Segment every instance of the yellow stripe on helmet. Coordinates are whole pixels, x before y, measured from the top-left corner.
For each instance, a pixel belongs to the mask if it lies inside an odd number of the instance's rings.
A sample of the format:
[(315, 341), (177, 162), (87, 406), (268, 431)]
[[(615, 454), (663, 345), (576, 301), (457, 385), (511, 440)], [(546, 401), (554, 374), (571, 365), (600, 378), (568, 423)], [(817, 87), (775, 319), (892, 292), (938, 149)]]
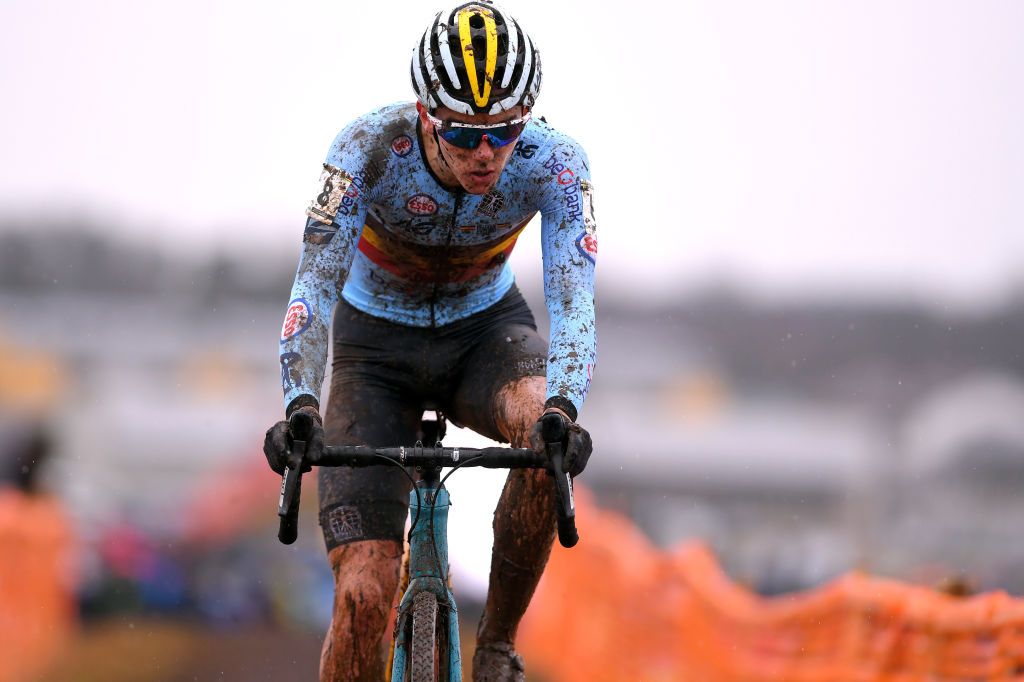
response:
[[(458, 17), (459, 33), (463, 55), (470, 86), (476, 105), (481, 108), (486, 105), (489, 99), (492, 83), (496, 69), (497, 53), (497, 28), (492, 12), (486, 8), (474, 7), (461, 10)], [(486, 41), (485, 78), (483, 85), (482, 92), (477, 77), (475, 57), (471, 36), (470, 18), (475, 15), (481, 15), (485, 23)]]

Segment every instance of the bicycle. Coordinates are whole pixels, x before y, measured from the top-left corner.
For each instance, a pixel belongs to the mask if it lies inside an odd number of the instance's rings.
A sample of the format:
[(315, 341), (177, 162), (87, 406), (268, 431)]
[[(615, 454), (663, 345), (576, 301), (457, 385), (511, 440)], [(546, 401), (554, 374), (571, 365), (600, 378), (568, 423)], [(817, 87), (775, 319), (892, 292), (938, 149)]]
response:
[[(422, 431), (436, 445), (424, 446), (421, 441), (410, 447), (325, 446), (322, 453), (308, 453), (306, 444), (313, 425), (311, 417), (297, 411), (289, 421), (294, 444), (283, 477), (278, 509), (280, 524), (278, 536), (282, 543), (291, 545), (297, 538), (299, 502), (303, 469), (315, 466), (362, 466), (391, 465), (400, 467), (414, 485), (410, 493), (410, 513), (413, 517), (409, 534), (409, 583), (399, 604), (393, 639), (394, 651), (390, 678), (392, 682), (462, 682), (462, 671), (456, 602), (448, 583), (447, 521), (450, 497), (443, 484), (456, 470), (465, 467), (506, 468), (546, 468), (555, 480), (558, 536), (560, 543), (567, 548), (575, 545), (579, 540), (575, 525), (575, 508), (571, 476), (563, 468), (562, 440), (565, 436), (565, 426), (560, 416), (549, 413), (542, 418), (542, 432), (546, 453), (539, 454), (530, 449), (495, 447), (476, 449), (443, 446), (444, 420), (440, 415), (436, 422), (424, 421)], [(419, 474), (418, 481), (407, 471), (413, 467)], [(444, 477), (439, 476), (443, 467), (452, 467)]]

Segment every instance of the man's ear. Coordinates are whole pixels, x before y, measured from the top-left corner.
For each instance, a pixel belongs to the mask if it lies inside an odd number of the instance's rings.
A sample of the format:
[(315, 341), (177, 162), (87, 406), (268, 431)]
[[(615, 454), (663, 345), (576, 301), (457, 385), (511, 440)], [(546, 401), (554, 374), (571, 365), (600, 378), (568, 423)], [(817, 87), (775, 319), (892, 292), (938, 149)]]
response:
[(419, 116), (421, 125), (428, 131), (432, 129), (432, 124), (427, 115), (428, 113), (425, 106), (421, 102), (417, 101), (416, 104), (417, 111)]

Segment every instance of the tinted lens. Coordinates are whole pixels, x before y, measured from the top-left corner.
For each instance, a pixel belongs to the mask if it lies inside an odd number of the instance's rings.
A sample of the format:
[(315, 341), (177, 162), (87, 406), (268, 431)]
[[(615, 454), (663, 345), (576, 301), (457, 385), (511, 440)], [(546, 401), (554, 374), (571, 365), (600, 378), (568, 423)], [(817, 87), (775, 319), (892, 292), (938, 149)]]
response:
[(440, 135), (446, 142), (458, 147), (468, 149), (475, 149), (480, 143), (484, 132), (478, 129), (458, 128), (447, 128), (441, 130)]
[(523, 131), (525, 124), (519, 123), (517, 124), (504, 126), (487, 131), (488, 139), (490, 144), (495, 147), (501, 147), (509, 144), (517, 139)]
[(483, 129), (456, 127), (448, 127), (441, 129), (440, 136), (447, 142), (458, 147), (468, 149), (476, 149), (485, 134), (491, 146), (496, 148), (505, 146), (516, 140), (525, 127), (525, 123), (515, 123), (517, 124), (506, 125)]

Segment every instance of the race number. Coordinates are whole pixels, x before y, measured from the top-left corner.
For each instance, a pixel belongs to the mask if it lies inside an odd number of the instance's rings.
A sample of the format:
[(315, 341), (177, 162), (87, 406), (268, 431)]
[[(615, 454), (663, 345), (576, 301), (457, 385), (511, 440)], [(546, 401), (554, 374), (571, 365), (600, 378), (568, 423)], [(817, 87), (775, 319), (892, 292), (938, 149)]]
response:
[(324, 163), (324, 170), (320, 179), (321, 190), (314, 198), (307, 210), (307, 215), (315, 220), (328, 224), (332, 224), (343, 199), (353, 181), (352, 176), (340, 169)]
[(581, 180), (580, 184), (583, 200), (583, 208), (585, 229), (588, 235), (596, 235), (597, 223), (594, 215), (593, 198), (593, 186), (589, 181)]

